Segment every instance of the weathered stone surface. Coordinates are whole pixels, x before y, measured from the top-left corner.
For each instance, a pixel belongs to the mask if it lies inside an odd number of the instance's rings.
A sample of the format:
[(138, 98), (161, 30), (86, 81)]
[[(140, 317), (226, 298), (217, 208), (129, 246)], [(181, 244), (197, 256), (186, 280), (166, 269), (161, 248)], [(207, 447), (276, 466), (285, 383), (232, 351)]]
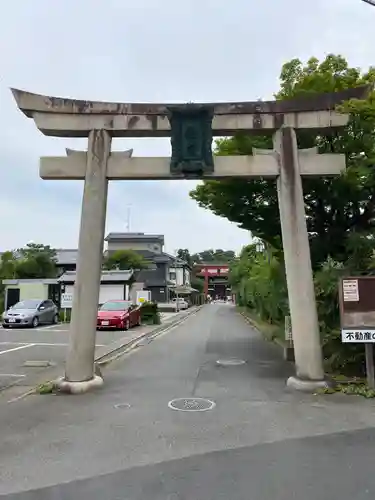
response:
[[(107, 176), (109, 180), (176, 179), (181, 178), (171, 174), (169, 164), (169, 158), (159, 157), (139, 157), (125, 158), (121, 155), (111, 154), (108, 163)], [(257, 154), (253, 156), (221, 156), (215, 157), (215, 173), (205, 176), (207, 178), (245, 177), (249, 178), (264, 177), (276, 177), (279, 173), (279, 166), (275, 155), (272, 151), (267, 154)], [(68, 157), (42, 157), (40, 161), (40, 177), (44, 179), (67, 180), (81, 180), (85, 179), (86, 163), (86, 157), (85, 153), (76, 152)], [(345, 156), (329, 154), (313, 155), (303, 151), (298, 154), (301, 175), (318, 176), (324, 175), (328, 176), (340, 174), (345, 168)]]
[[(116, 103), (77, 100), (39, 95), (15, 89), (11, 89), (19, 107), (28, 117), (33, 118), (37, 126), (45, 135), (67, 137), (87, 137), (91, 130), (105, 129), (114, 137), (170, 137), (170, 124), (168, 118), (168, 108), (174, 107), (172, 104)], [(268, 101), (221, 103), (208, 103), (203, 106), (212, 106), (214, 113), (212, 125), (213, 136), (231, 135), (240, 131), (259, 134), (259, 130), (272, 132), (283, 125), (299, 129), (307, 129), (314, 128), (321, 131), (326, 129), (345, 126), (348, 120), (348, 116), (339, 114), (334, 110), (338, 104), (351, 98), (363, 98), (369, 90), (368, 85), (340, 92), (324, 94), (283, 101)]]
[[(141, 103), (120, 103), (80, 100), (41, 95), (17, 89), (11, 89), (18, 106), (30, 118), (34, 112), (72, 114), (98, 114), (141, 115), (146, 116), (150, 115), (167, 116), (168, 108), (172, 109), (183, 104)], [(372, 89), (368, 84), (360, 87), (349, 89), (339, 92), (316, 94), (298, 98), (280, 101), (258, 101), (219, 103), (201, 103), (202, 107), (213, 107), (214, 115), (241, 114), (281, 114), (314, 111), (321, 111), (334, 110), (337, 105), (344, 101), (354, 98), (362, 98)]]

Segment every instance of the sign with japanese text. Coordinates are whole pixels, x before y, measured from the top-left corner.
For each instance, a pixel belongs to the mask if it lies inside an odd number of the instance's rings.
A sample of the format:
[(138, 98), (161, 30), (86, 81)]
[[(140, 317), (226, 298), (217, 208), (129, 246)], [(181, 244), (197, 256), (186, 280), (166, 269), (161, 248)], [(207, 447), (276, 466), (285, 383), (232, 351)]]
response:
[(71, 293), (62, 293), (61, 296), (61, 302), (60, 307), (63, 309), (71, 309), (73, 304), (73, 294)]
[(353, 277), (341, 277), (339, 287), (339, 297), (341, 332), (341, 337), (342, 343), (364, 344), (366, 367), (366, 371), (367, 383), (369, 387), (375, 388), (374, 348), (375, 340), (375, 276), (357, 276)]
[(347, 276), (340, 279), (339, 289), (341, 332), (341, 339), (343, 343), (375, 343), (375, 276)]
[(342, 343), (375, 343), (375, 330), (365, 329), (341, 329)]
[(343, 297), (344, 302), (358, 302), (359, 300), (359, 293), (358, 280), (356, 279), (345, 279), (342, 281)]

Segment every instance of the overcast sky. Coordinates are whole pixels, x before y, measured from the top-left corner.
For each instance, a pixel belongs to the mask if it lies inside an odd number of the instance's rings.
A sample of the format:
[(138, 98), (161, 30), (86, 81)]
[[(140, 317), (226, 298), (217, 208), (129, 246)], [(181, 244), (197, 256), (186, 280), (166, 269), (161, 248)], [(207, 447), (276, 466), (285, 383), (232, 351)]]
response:
[[(49, 138), (38, 132), (33, 122), (18, 111), (9, 89), (13, 87), (43, 94), (83, 99), (131, 102), (243, 101), (271, 98), (278, 87), (278, 77), (282, 63), (296, 57), (306, 60), (311, 56), (321, 57), (332, 52), (346, 56), (351, 64), (365, 68), (375, 62), (374, 30), (375, 26), (375, 9), (359, 0), (144, 0), (0, 0), (1, 11), (0, 24), (0, 250), (21, 246), (31, 240), (58, 247), (73, 248), (77, 246), (81, 199), (83, 183), (70, 181), (42, 181), (38, 175), (38, 159), (44, 155), (64, 155), (64, 147), (86, 148), (85, 140)], [(192, 182), (110, 182), (106, 232), (126, 230), (128, 206), (132, 207), (130, 231), (164, 234), (168, 252), (183, 246), (196, 251), (213, 247), (238, 250), (250, 241), (248, 233), (198, 207), (187, 195), (196, 183)], [(134, 148), (134, 156), (169, 156), (168, 139), (118, 140), (114, 140), (114, 149)]]

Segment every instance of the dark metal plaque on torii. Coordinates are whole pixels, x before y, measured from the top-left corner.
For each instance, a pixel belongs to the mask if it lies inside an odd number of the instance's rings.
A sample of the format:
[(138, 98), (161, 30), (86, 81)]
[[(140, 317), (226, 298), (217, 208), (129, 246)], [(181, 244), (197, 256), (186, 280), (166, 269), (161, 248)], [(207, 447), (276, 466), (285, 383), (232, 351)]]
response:
[(213, 106), (194, 104), (189, 103), (185, 105), (168, 106), (168, 117), (171, 128), (171, 146), (172, 150), (170, 166), (172, 175), (182, 175), (188, 178), (198, 178), (214, 172), (214, 162), (212, 152), (212, 142), (213, 138), (212, 129), (212, 121), (214, 114)]

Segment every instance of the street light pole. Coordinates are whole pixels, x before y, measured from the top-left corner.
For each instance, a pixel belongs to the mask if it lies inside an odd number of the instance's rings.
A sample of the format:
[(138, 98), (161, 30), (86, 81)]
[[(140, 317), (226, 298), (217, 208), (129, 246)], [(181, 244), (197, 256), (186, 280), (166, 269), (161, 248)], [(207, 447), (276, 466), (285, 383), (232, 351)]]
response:
[(179, 298), (178, 289), (177, 270), (177, 266), (178, 250), (175, 250), (174, 253), (174, 267), (176, 279), (175, 281), (176, 283), (175, 293), (176, 301), (176, 313), (178, 313), (180, 309), (179, 308)]

